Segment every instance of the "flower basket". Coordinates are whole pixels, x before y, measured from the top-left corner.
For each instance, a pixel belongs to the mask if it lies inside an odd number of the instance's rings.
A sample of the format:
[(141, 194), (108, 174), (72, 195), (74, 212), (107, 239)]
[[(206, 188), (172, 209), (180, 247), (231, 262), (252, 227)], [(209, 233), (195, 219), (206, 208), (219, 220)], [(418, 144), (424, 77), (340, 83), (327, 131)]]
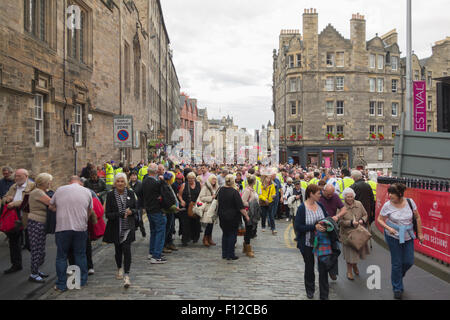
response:
[(392, 133), (392, 138), (395, 138), (396, 136), (396, 134), (394, 133)]
[(340, 141), (343, 139), (344, 139), (344, 135), (342, 134), (338, 134), (337, 136), (337, 140)]
[(327, 139), (330, 140), (334, 140), (335, 138), (334, 134), (332, 133), (328, 133), (327, 135)]
[(290, 141), (292, 141), (292, 142), (296, 140), (296, 135), (294, 134), (290, 136)]
[(300, 141), (304, 138), (300, 135), (297, 136), (297, 141)]
[(378, 136), (380, 141), (383, 141), (385, 138), (383, 134), (381, 133), (379, 133)]
[(371, 139), (375, 140), (377, 137), (378, 136), (374, 133), (370, 133), (370, 139)]

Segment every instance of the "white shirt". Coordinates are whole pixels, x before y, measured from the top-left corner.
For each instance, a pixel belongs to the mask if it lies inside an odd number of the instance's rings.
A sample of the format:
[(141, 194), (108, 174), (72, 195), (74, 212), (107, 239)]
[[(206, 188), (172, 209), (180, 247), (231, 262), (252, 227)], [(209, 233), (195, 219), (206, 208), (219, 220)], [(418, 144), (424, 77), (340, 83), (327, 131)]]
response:
[[(409, 225), (413, 224), (413, 212), (410, 207), (407, 201), (405, 207), (401, 209), (394, 207), (391, 203), (391, 201), (387, 201), (384, 205), (380, 213), (383, 217), (387, 217), (390, 222), (397, 225)], [(413, 210), (418, 210), (414, 200), (410, 199), (412, 204)], [(407, 241), (411, 240), (410, 234), (406, 233), (405, 240)], [(400, 238), (396, 235), (390, 235), (390, 236), (396, 239)]]
[(333, 185), (335, 188), (335, 193), (337, 193), (339, 195), (341, 192), (339, 184), (337, 179), (335, 178), (330, 178), (327, 183), (328, 184)]
[(17, 185), (17, 188), (16, 193), (14, 197), (13, 202), (20, 201), (24, 200), (23, 199), (23, 193), (27, 186), (28, 180), (21, 186)]

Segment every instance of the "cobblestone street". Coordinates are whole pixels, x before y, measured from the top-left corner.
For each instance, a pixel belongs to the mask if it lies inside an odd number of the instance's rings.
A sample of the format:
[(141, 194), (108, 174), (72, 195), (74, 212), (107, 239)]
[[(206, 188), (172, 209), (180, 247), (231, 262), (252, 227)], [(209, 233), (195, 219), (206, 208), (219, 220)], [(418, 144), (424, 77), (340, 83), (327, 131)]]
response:
[[(205, 248), (199, 243), (166, 255), (169, 263), (162, 265), (151, 265), (148, 259), (148, 235), (145, 240), (137, 232), (137, 240), (133, 245), (133, 259), (130, 277), (133, 285), (127, 290), (123, 288), (123, 282), (115, 279), (116, 268), (114, 258), (114, 246), (105, 245), (94, 255), (95, 275), (90, 276), (87, 287), (59, 294), (52, 289), (39, 299), (74, 300), (115, 299), (126, 300), (146, 299), (169, 300), (173, 299), (216, 300), (246, 299), (253, 300), (306, 300), (303, 278), (304, 264), (299, 251), (294, 246), (292, 240), (293, 235), (288, 223), (277, 221), (279, 233), (276, 237), (269, 232), (262, 233), (260, 229), (257, 238), (251, 241), (255, 252), (255, 259), (250, 259), (242, 254), (243, 237), (239, 237), (236, 252), (240, 259), (231, 263), (221, 259), (221, 228), (216, 224), (213, 235), (218, 247)], [(337, 299), (331, 280), (330, 291), (330, 299)], [(178, 247), (181, 243), (177, 234), (175, 242)]]

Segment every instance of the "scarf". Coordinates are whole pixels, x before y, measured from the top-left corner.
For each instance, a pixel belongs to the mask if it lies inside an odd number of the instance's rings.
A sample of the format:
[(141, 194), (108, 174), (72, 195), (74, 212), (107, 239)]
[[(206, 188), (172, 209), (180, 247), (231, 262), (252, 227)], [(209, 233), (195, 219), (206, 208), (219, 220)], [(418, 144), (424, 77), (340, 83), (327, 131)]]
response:
[(114, 189), (114, 194), (119, 212), (120, 216), (119, 221), (119, 227), (120, 233), (119, 242), (122, 243), (126, 240), (130, 231), (130, 229), (127, 218), (121, 218), (125, 216), (126, 208), (127, 210), (126, 203), (127, 192), (126, 190), (124, 191), (125, 203), (122, 199), (122, 196), (118, 193), (117, 189)]

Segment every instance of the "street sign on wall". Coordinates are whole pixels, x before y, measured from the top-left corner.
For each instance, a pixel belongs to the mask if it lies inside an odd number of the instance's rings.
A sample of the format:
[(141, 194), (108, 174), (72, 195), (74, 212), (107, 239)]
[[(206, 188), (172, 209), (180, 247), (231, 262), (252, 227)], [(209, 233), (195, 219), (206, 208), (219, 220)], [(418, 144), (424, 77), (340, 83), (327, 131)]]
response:
[(114, 148), (133, 148), (133, 116), (114, 116)]

